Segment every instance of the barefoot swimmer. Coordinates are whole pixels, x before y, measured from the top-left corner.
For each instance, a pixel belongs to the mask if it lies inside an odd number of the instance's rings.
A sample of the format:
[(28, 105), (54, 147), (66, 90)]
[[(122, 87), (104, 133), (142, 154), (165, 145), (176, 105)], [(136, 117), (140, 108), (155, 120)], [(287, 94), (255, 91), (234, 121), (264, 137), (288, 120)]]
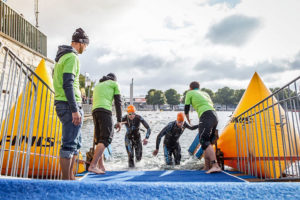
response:
[(144, 119), (143, 117), (137, 114), (136, 115), (136, 110), (134, 106), (130, 104), (127, 108), (127, 115), (125, 115), (122, 119), (122, 124), (125, 124), (127, 131), (126, 130), (125, 141), (125, 145), (128, 156), (128, 164), (130, 168), (134, 167), (135, 166), (134, 159), (134, 153), (137, 162), (141, 160), (142, 156), (142, 144), (140, 130), (140, 125), (143, 124), (143, 125), (147, 130), (146, 136), (145, 137), (143, 141), (143, 145), (147, 145), (149, 137), (151, 133), (151, 130), (148, 124)]
[(93, 172), (97, 174), (105, 174), (105, 168), (103, 162), (103, 154), (104, 150), (112, 141), (114, 132), (113, 130), (112, 107), (112, 102), (114, 101), (116, 110), (117, 120), (116, 128), (120, 131), (121, 127), (122, 110), (121, 109), (121, 97), (119, 88), (116, 77), (113, 73), (109, 73), (109, 74), (101, 78), (99, 82), (95, 87), (93, 97), (93, 110), (92, 114), (93, 116), (95, 136), (94, 140), (96, 147), (93, 159), (88, 169), (89, 172)]
[(218, 122), (217, 115), (213, 106), (213, 102), (211, 100), (210, 96), (205, 92), (200, 90), (200, 83), (195, 81), (190, 83), (190, 90), (186, 93), (185, 104), (185, 114), (188, 121), (190, 124), (189, 112), (191, 104), (196, 111), (197, 111), (199, 119), (199, 139), (202, 149), (204, 150), (205, 164), (206, 167), (212, 165), (212, 166), (206, 173), (220, 172), (221, 170), (217, 162), (215, 153), (213, 148), (212, 143), (215, 138), (215, 132)]
[(181, 157), (181, 148), (179, 143), (179, 139), (186, 127), (187, 128), (191, 130), (194, 130), (198, 128), (198, 125), (192, 126), (192, 127), (187, 124), (184, 120), (184, 114), (182, 113), (178, 113), (177, 118), (177, 120), (171, 122), (161, 131), (157, 137), (156, 144), (156, 150), (153, 151), (153, 155), (155, 156), (158, 154), (160, 142), (162, 137), (165, 136), (164, 141), (164, 147), (163, 145), (165, 160), (167, 165), (171, 165), (173, 164), (173, 160), (172, 155), (174, 156), (175, 165), (180, 165)]

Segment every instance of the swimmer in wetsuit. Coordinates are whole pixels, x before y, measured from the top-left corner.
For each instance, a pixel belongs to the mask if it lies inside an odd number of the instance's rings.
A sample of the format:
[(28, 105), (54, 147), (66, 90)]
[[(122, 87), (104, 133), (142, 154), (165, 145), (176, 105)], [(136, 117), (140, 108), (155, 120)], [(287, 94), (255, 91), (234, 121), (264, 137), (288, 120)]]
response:
[(161, 131), (157, 137), (156, 144), (156, 150), (153, 151), (153, 155), (155, 156), (158, 154), (160, 142), (162, 137), (165, 136), (164, 141), (164, 146), (163, 144), (165, 160), (167, 165), (171, 165), (173, 164), (173, 160), (172, 155), (174, 156), (175, 165), (180, 165), (181, 157), (181, 148), (179, 143), (179, 139), (183, 132), (184, 132), (185, 128), (187, 128), (191, 130), (196, 130), (198, 127), (198, 125), (192, 126), (188, 125), (184, 120), (184, 114), (182, 113), (178, 113), (177, 118), (177, 120), (171, 122)]
[(136, 161), (140, 161), (142, 157), (142, 144), (140, 130), (140, 124), (144, 124), (143, 125), (147, 130), (145, 138), (143, 141), (143, 145), (147, 145), (149, 137), (151, 133), (151, 130), (147, 122), (141, 116), (136, 114), (135, 112), (136, 110), (134, 106), (133, 105), (129, 105), (127, 109), (127, 115), (125, 115), (122, 119), (122, 124), (125, 124), (127, 131), (126, 130), (125, 140), (125, 144), (126, 150), (128, 154), (128, 163), (130, 168), (134, 167), (135, 166), (134, 159), (134, 155), (135, 153)]

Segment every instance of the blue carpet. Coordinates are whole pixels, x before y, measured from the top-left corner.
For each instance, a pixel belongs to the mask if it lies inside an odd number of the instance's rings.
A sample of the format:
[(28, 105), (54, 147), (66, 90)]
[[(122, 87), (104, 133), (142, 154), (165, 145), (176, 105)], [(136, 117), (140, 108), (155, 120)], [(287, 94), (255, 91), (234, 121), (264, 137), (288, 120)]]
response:
[(205, 174), (205, 171), (181, 171), (177, 170), (173, 171), (171, 170), (169, 171), (112, 171), (108, 172), (104, 175), (99, 175), (90, 173), (85, 177), (84, 177), (82, 181), (87, 182), (91, 182), (95, 181), (100, 182), (100, 181), (111, 182), (244, 182), (244, 181), (235, 177), (222, 172), (222, 173)]
[(37, 199), (62, 199), (66, 200), (83, 199), (139, 199), (186, 199), (190, 200), (195, 199), (300, 199), (300, 183), (249, 183), (245, 182), (241, 183), (229, 182), (224, 183), (200, 182), (197, 183), (179, 182), (107, 182), (91, 181), (93, 182), (81, 181), (54, 181), (32, 180), (8, 179), (0, 179), (0, 199), (28, 199), (32, 200)]
[(233, 171), (225, 170), (223, 171), (229, 174), (233, 175), (245, 180), (250, 179), (257, 179), (257, 177), (251, 175), (247, 175), (242, 172), (237, 171)]

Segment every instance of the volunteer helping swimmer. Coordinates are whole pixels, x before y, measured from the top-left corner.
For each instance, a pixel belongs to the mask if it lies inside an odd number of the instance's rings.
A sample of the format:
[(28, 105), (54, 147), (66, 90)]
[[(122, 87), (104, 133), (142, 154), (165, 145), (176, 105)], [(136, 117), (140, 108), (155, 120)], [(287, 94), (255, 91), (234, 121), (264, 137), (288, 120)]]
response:
[[(126, 131), (124, 138), (125, 148), (128, 155), (128, 164), (129, 168), (135, 167), (135, 162), (141, 161), (143, 152), (142, 144), (147, 145), (151, 132), (150, 126), (142, 116), (136, 113), (136, 108), (132, 105), (127, 106), (127, 114), (121, 117), (121, 112), (120, 93), (118, 84), (116, 82), (116, 77), (112, 72), (102, 78), (96, 86), (94, 95), (98, 95), (95, 99), (93, 106), (93, 113), (96, 135), (95, 142), (97, 142), (96, 151), (94, 158), (88, 170), (95, 173), (100, 174), (106, 173), (105, 172), (102, 155), (105, 147), (107, 147), (111, 142), (113, 138), (113, 132), (111, 115), (111, 111), (109, 112), (106, 110), (111, 110), (112, 102), (114, 98), (118, 123), (114, 126), (120, 131), (122, 125), (125, 125)], [(179, 140), (185, 129), (195, 130), (198, 129), (199, 133), (199, 140), (204, 150), (205, 166), (206, 173), (220, 172), (221, 170), (217, 162), (215, 154), (212, 145), (215, 130), (218, 123), (217, 117), (213, 107), (213, 104), (209, 96), (206, 92), (200, 91), (200, 85), (197, 81), (190, 84), (190, 90), (186, 93), (185, 108), (185, 114), (181, 112), (177, 114), (177, 119), (168, 123), (157, 136), (156, 141), (156, 149), (152, 152), (155, 157), (158, 153), (161, 140), (164, 136), (163, 147), (164, 156), (166, 165), (180, 165), (181, 159), (181, 148)], [(199, 124), (191, 126), (189, 114), (190, 106), (191, 104), (197, 112), (199, 117)], [(147, 130), (144, 136), (141, 133), (141, 124)], [(104, 102), (109, 103), (105, 109)], [(102, 98), (102, 108), (100, 105), (101, 100)], [(105, 114), (102, 118), (101, 113)], [(185, 121), (186, 116), (187, 122)]]
[[(177, 120), (171, 122), (165, 127), (161, 131), (158, 135), (156, 141), (156, 149), (152, 152), (155, 157), (158, 153), (161, 139), (164, 137), (164, 141), (163, 150), (166, 164), (171, 165), (175, 163), (175, 165), (179, 165), (181, 160), (181, 147), (179, 143), (179, 139), (186, 127), (187, 129), (194, 130), (198, 129), (199, 133), (199, 141), (204, 151), (205, 167), (206, 173), (211, 173), (220, 172), (221, 169), (217, 162), (216, 156), (212, 144), (215, 139), (215, 133), (218, 122), (217, 115), (213, 106), (213, 103), (209, 95), (205, 92), (200, 90), (200, 83), (196, 81), (190, 83), (189, 90), (186, 95), (185, 102), (185, 113), (178, 113)], [(122, 123), (126, 124), (127, 131), (125, 138), (125, 144), (128, 155), (128, 159), (129, 167), (134, 167), (133, 155), (135, 151), (136, 161), (141, 161), (142, 153), (141, 137), (139, 131), (140, 123), (142, 123), (147, 130), (147, 133), (144, 140), (144, 145), (148, 143), (148, 139), (151, 132), (149, 125), (140, 115), (136, 115), (134, 106), (130, 105), (127, 109), (128, 115), (124, 116), (122, 120)], [(197, 125), (191, 126), (189, 112), (191, 104), (197, 113), (199, 118), (199, 124)], [(186, 116), (187, 122), (184, 119)], [(135, 135), (133, 134), (135, 129)]]

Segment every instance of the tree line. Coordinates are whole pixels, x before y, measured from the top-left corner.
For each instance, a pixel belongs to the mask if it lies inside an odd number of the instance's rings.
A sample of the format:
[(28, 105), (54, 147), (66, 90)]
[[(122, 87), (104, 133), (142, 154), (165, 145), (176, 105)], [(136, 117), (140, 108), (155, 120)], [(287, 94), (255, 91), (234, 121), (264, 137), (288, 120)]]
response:
[[(169, 89), (164, 92), (160, 90), (150, 89), (147, 94), (146, 97), (147, 104), (160, 107), (161, 105), (168, 104), (173, 108), (175, 105), (184, 104), (185, 102), (185, 96), (188, 91), (187, 89), (182, 95), (178, 93), (175, 89)], [(228, 87), (223, 87), (214, 92), (210, 89), (206, 88), (201, 88), (200, 90), (204, 91), (209, 94), (214, 104), (226, 105), (226, 110), (229, 105), (236, 106), (240, 101), (246, 89), (232, 89)], [(283, 89), (279, 92), (277, 92), (280, 88), (270, 88), (270, 90), (273, 94), (276, 91), (275, 96), (278, 101), (289, 99), (294, 99), (295, 103), (287, 103), (287, 108), (290, 109), (294, 108), (299, 109), (300, 107), (300, 101), (296, 92), (288, 88)], [(283, 105), (284, 107), (283, 103), (279, 103)], [(291, 104), (295, 104), (294, 106)]]
[[(172, 109), (174, 105), (179, 105), (180, 103), (184, 104), (185, 100), (185, 96), (188, 91), (187, 89), (182, 95), (178, 93), (175, 89), (169, 89), (164, 92), (160, 90), (152, 89), (150, 89), (147, 94), (146, 97), (147, 104), (155, 106), (156, 105), (160, 106), (166, 104), (166, 103), (170, 105)], [(224, 87), (220, 89), (219, 89), (215, 92), (214, 93), (211, 89), (203, 88), (200, 90), (207, 92), (210, 96), (213, 102), (216, 103), (223, 105), (226, 105), (226, 109), (228, 105), (237, 105), (245, 91), (244, 89), (239, 89), (235, 90), (228, 87)]]

